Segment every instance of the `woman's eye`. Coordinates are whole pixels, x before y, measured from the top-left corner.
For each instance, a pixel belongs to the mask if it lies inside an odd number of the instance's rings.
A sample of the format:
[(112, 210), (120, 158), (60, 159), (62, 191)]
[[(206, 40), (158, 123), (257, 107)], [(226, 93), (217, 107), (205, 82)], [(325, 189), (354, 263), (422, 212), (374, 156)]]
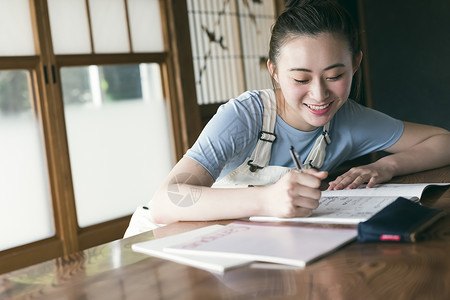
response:
[(327, 77), (327, 80), (330, 81), (335, 81), (339, 79), (344, 75), (342, 74), (332, 77)]
[(294, 79), (295, 82), (303, 84), (307, 83), (309, 80), (304, 80)]

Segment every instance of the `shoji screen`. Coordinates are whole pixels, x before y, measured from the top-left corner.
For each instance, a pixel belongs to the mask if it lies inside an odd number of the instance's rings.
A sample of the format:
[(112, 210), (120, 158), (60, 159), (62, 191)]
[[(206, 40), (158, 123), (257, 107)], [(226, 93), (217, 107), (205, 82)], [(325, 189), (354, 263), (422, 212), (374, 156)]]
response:
[(266, 64), (269, 46), (270, 30), (275, 18), (275, 10), (274, 1), (270, 0), (256, 1), (230, 0), (216, 0), (212, 1), (198, 0), (187, 0), (196, 83), (198, 103), (203, 104), (224, 102), (248, 89), (260, 89), (272, 87)]

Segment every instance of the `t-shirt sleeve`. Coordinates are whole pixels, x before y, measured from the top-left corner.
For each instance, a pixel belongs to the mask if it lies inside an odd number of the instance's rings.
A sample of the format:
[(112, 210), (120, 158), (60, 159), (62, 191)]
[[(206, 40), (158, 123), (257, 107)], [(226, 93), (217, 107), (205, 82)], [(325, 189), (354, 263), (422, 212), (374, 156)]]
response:
[(345, 134), (352, 140), (352, 153), (351, 158), (355, 158), (373, 152), (384, 150), (396, 143), (403, 133), (404, 125), (402, 121), (391, 117), (383, 113), (361, 105), (349, 99), (344, 114), (338, 116), (341, 119), (345, 119), (344, 123), (348, 125), (343, 127), (343, 134)]
[(223, 168), (231, 161), (240, 161), (236, 163), (242, 163), (245, 159), (248, 153), (253, 149), (262, 125), (262, 104), (258, 94), (251, 92), (246, 92), (237, 98), (229, 100), (228, 102), (220, 106), (217, 112), (210, 120), (202, 131), (194, 145), (187, 151), (185, 155), (195, 160), (203, 166), (212, 175), (214, 179), (218, 178)]

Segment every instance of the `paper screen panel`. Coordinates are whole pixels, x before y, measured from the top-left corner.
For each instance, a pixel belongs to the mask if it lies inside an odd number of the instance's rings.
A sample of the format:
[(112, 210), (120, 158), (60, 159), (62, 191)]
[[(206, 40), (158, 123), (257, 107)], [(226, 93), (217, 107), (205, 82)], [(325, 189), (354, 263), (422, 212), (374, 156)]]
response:
[(133, 48), (133, 52), (164, 52), (164, 44), (159, 1), (157, 0), (127, 0), (130, 25), (131, 37)]
[(0, 56), (18, 56), (35, 55), (36, 53), (34, 43), (33, 33), (31, 21), (30, 9), (28, 0), (15, 0), (13, 1), (0, 1)]
[(55, 232), (53, 224), (53, 220), (46, 160), (45, 155), (40, 121), (36, 116), (32, 100), (33, 94), (29, 87), (29, 72), (25, 70), (1, 70), (0, 75), (0, 135), (1, 139), (0, 154), (0, 226), (1, 230), (0, 251), (44, 239), (53, 236)]
[(89, 26), (86, 4), (86, 0), (48, 0), (48, 5), (54, 54), (87, 54), (91, 53), (91, 48)]
[(126, 53), (130, 52), (128, 31), (124, 0), (89, 0), (89, 5), (94, 46), (94, 53)]
[(220, 103), (237, 96), (246, 90), (254, 89), (271, 88), (271, 83), (266, 66), (271, 26), (275, 18), (274, 2), (270, 0), (253, 1), (224, 0), (220, 1), (188, 0), (188, 9), (196, 86), (197, 95), (199, 104)]
[(85, 227), (131, 214), (139, 206), (147, 203), (172, 167), (174, 158), (167, 102), (162, 98), (161, 75), (158, 64), (141, 64), (137, 65), (65, 67), (61, 70), (66, 123), (78, 220), (80, 226)]

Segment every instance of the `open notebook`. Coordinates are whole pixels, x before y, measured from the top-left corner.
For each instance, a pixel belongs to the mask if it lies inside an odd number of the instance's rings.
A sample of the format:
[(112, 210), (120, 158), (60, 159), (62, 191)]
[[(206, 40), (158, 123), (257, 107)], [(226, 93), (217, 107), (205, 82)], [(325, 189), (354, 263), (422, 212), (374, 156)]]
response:
[(381, 184), (374, 188), (366, 188), (363, 186), (359, 189), (331, 191), (323, 191), (321, 199), (319, 201), (319, 207), (315, 209), (310, 217), (296, 218), (281, 218), (262, 216), (256, 216), (250, 217), (250, 221), (275, 222), (301, 222), (322, 223), (345, 224), (355, 224), (365, 221), (382, 209), (400, 197), (408, 198), (412, 201), (418, 202), (425, 190), (431, 188), (438, 186), (446, 186), (450, 185), (449, 183), (422, 183), (418, 184)]

